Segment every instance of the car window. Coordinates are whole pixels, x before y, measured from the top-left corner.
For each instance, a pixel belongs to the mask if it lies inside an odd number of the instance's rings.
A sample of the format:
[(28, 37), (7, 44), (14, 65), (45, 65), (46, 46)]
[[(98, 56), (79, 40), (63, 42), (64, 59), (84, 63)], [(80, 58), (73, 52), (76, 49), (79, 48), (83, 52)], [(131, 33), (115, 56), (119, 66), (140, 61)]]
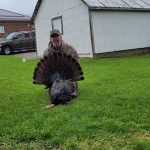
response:
[(30, 34), (28, 33), (24, 33), (24, 37), (26, 38), (30, 38)]
[(13, 36), (17, 34), (17, 32), (11, 32), (13, 33), (8, 33), (4, 38), (7, 40), (9, 40), (13, 38)]
[(18, 34), (14, 36), (17, 37), (18, 41), (19, 40), (23, 39), (23, 34), (21, 33)]

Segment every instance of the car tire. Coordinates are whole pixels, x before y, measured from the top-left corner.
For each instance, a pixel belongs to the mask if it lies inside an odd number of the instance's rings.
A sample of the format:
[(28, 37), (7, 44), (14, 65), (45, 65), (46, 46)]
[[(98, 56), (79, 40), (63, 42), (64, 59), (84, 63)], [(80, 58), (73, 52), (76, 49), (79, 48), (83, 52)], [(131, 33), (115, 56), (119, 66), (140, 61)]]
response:
[(12, 52), (12, 50), (10, 46), (5, 46), (2, 50), (3, 54), (6, 55), (10, 55)]

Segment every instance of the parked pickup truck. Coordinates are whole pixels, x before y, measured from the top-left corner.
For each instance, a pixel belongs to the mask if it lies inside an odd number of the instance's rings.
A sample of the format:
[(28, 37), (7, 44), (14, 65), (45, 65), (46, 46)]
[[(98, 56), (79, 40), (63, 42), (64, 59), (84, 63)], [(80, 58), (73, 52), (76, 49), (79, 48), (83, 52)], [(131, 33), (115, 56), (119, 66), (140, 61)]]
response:
[(35, 35), (35, 31), (22, 31), (20, 32), (15, 32), (9, 33), (2, 38), (0, 40), (0, 52), (3, 54), (8, 55), (16, 51), (29, 50), (35, 50), (36, 48), (36, 42)]

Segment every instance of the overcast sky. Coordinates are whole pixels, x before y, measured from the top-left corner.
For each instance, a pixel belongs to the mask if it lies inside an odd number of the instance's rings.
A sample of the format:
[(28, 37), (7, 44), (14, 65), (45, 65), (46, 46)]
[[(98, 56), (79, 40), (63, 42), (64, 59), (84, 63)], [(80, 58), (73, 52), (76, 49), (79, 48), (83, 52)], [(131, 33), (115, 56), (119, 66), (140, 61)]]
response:
[(32, 14), (34, 10), (37, 0), (0, 0), (0, 9), (3, 9), (11, 11), (18, 13), (20, 13), (28, 16), (32, 16)]

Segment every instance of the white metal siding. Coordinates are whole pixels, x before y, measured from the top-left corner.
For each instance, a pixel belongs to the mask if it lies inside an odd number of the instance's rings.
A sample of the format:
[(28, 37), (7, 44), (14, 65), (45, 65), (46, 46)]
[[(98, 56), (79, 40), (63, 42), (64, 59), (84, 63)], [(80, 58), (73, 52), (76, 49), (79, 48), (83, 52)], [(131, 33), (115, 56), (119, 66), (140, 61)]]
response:
[(139, 12), (129, 11), (131, 12), (125, 11), (93, 11), (92, 14), (93, 27), (95, 46), (95, 52), (98, 53), (114, 51), (130, 49), (148, 47), (150, 47), (150, 12)]
[(88, 7), (80, 0), (43, 0), (37, 15), (35, 19), (35, 24), (37, 43), (37, 47), (38, 55), (42, 55), (43, 51), (47, 48), (49, 40), (49, 33), (52, 28), (51, 22), (51, 18), (57, 17), (58, 16), (62, 16), (63, 24), (63, 29), (64, 33), (63, 35), (64, 41), (65, 41), (74, 46), (79, 54), (89, 55), (92, 56), (92, 49), (91, 44), (90, 29), (89, 22)]

